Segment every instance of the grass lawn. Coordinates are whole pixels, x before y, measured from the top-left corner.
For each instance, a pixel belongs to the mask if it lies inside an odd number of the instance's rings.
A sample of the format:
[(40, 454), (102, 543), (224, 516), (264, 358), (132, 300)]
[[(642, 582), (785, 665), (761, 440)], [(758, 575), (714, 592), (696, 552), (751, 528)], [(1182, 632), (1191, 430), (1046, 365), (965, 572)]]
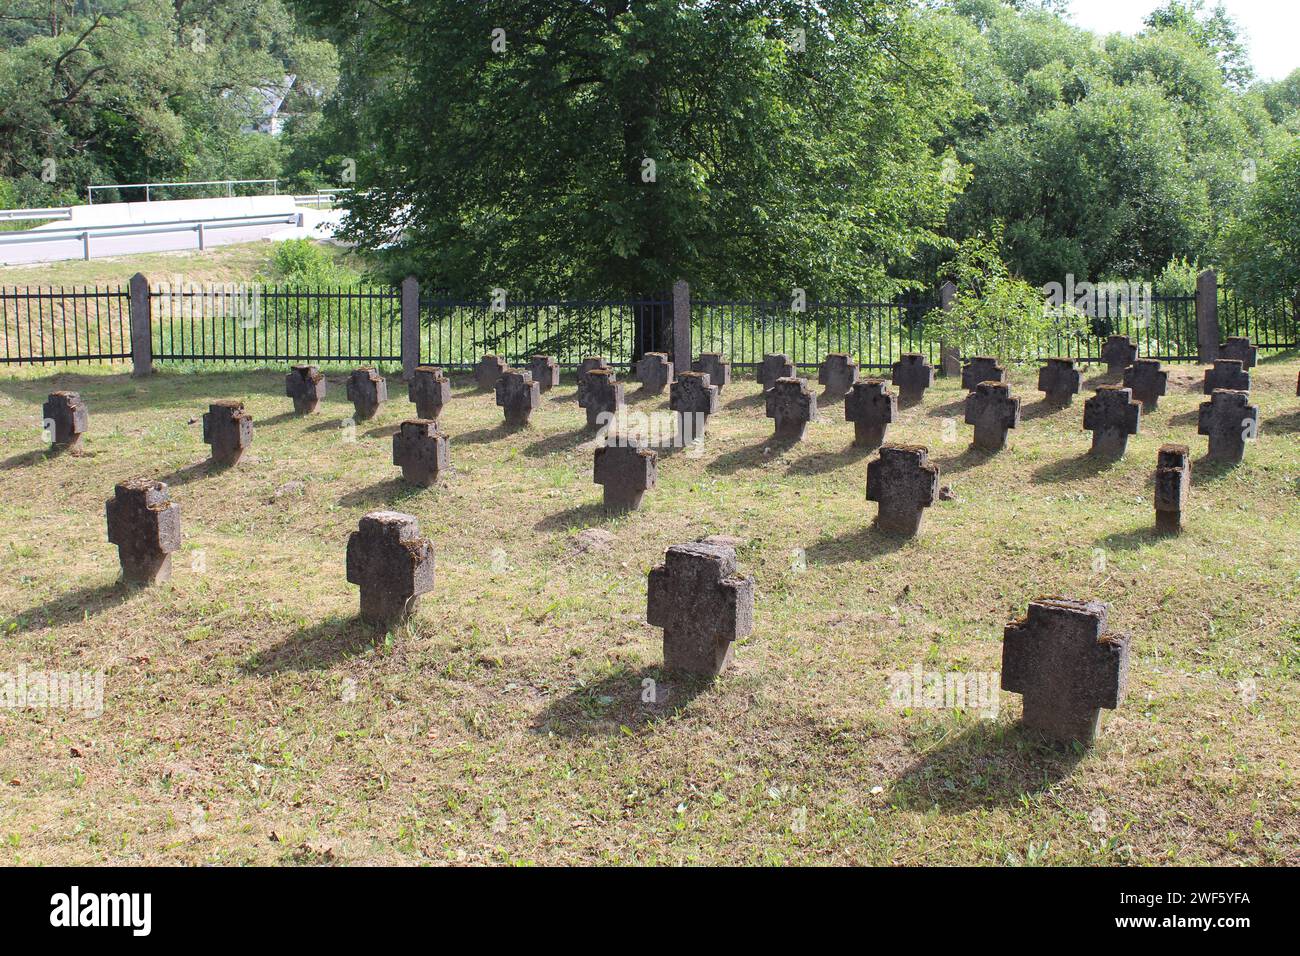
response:
[[(836, 403), (792, 450), (772, 449), (757, 385), (739, 377), (726, 390), (702, 452), (667, 452), (640, 512), (605, 517), (571, 377), (547, 396), (526, 432), (507, 433), (492, 398), (461, 378), (444, 416), (454, 472), (439, 489), (408, 489), (391, 463), (391, 431), (414, 412), (397, 377), (390, 377), (390, 402), (349, 441), (339, 422), (352, 412), (337, 373), (319, 415), (294, 418), (280, 372), (162, 372), (143, 382), (116, 371), (14, 373), (0, 381), (1, 670), (106, 671), (103, 716), (37, 709), (0, 711), (0, 864), (484, 863), (1247, 864), (1300, 862), (1296, 780), (1300, 748), (1300, 398), (1294, 396), (1299, 360), (1267, 360), (1253, 373), (1262, 429), (1240, 468), (1210, 466), (1196, 429), (1200, 368), (1179, 367), (1121, 463), (1100, 467), (1088, 459), (1081, 404), (1055, 412), (1040, 404), (1031, 369), (1012, 370), (1025, 418), (1002, 454), (969, 451), (957, 382), (943, 379), (891, 429), (890, 441), (927, 444), (957, 498), (930, 508), (921, 538), (901, 545), (870, 529), (876, 506), (864, 500), (866, 464)], [(1111, 601), (1111, 628), (1135, 635), (1128, 697), (1087, 754), (1043, 745), (1016, 731), (1021, 698), (1005, 693), (995, 720), (970, 711), (894, 707), (887, 682), (894, 671), (997, 672), (1004, 624), (1045, 593)], [(740, 569), (756, 579), (755, 629), (720, 682), (704, 688), (660, 680), (661, 632), (645, 624), (646, 574), (670, 545), (713, 534), (737, 536)], [(344, 546), (360, 515), (384, 507), (414, 513), (437, 551), (436, 588), (401, 632), (372, 635), (357, 621), (358, 592), (344, 580)], [(170, 583), (146, 591), (121, 588), (103, 510), (115, 482), (139, 474), (168, 481), (186, 536)], [(1193, 498), (1182, 537), (1154, 537), (1151, 476), (1159, 444), (1173, 440), (1193, 447)], [(234, 470), (210, 474), (198, 420), (210, 399), (243, 398), (257, 421), (253, 449)], [(91, 411), (85, 456), (47, 459), (41, 451), (40, 404), (53, 388), (80, 389)], [(637, 410), (666, 409), (666, 397), (645, 398), (628, 388)], [(660, 681), (658, 703), (641, 701), (644, 678)], [(613, 535), (602, 545), (578, 534), (595, 527)]]

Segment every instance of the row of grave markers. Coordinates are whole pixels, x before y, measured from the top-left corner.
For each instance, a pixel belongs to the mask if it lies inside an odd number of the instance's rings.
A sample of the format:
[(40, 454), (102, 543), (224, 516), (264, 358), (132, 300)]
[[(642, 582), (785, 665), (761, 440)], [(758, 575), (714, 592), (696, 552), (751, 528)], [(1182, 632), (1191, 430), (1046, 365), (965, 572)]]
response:
[[(1003, 654), (1003, 689), (1024, 695), (1024, 723), (1059, 739), (1092, 741), (1102, 708), (1116, 708), (1123, 697), (1130, 639), (1107, 633), (1105, 604), (1047, 597), (1031, 604), (1026, 617), (1007, 626)], [(734, 640), (751, 633), (753, 617), (753, 580), (737, 576), (734, 550), (718, 544), (693, 543), (669, 547), (664, 564), (650, 571), (646, 620), (664, 630), (664, 668), (711, 680), (729, 664)], [(876, 525), (889, 534), (916, 535), (924, 513), (937, 499), (939, 471), (922, 445), (882, 444), (899, 402), (920, 402), (934, 375), (920, 355), (905, 356), (892, 370), (899, 397), (882, 380), (861, 380), (850, 356), (837, 354), (824, 361), (818, 378), (829, 394), (844, 395), (846, 419), (855, 423), (855, 444), (880, 450), (868, 467), (866, 498), (879, 504)], [(412, 515), (378, 510), (363, 517), (347, 545), (347, 581), (360, 586), (362, 618), (381, 627), (402, 621), (434, 583), (434, 552)], [(136, 477), (117, 485), (106, 507), (109, 542), (118, 546), (124, 580), (148, 585), (170, 577), (170, 557), (181, 545), (180, 510), (161, 481)], [(1094, 431), (1093, 453), (1120, 454), (1135, 430), (1141, 406), (1132, 393), (1153, 408), (1166, 384), (1158, 363), (1136, 359), (1131, 344), (1112, 336), (1108, 366), (1124, 370), (1126, 385), (1101, 386), (1085, 406), (1085, 427)], [(394, 436), (394, 462), (413, 483), (431, 485), (448, 465), (448, 438), (436, 421), (451, 396), (450, 382), (439, 368), (419, 367), (407, 387), (420, 418), (404, 421)], [(1009, 396), (1005, 369), (990, 357), (975, 357), (963, 367), (967, 422), (974, 425), (977, 447), (1003, 447), (1007, 430), (1019, 422), (1019, 399)], [(729, 363), (718, 354), (701, 356), (692, 371), (676, 376), (665, 354), (650, 353), (637, 369), (644, 387), (655, 392), (671, 385), (673, 411), (705, 420), (717, 410), (719, 390), (731, 381)], [(1220, 359), (1206, 372), (1205, 391), (1213, 397), (1201, 406), (1201, 434), (1210, 418), (1210, 457), (1240, 461), (1240, 445), (1212, 427), (1225, 413), (1257, 420), (1258, 408), (1246, 405), (1254, 349), (1228, 342), (1223, 352), (1238, 348), (1240, 357)], [(560, 372), (553, 356), (536, 356), (528, 372), (517, 372), (490, 355), (475, 370), (479, 386), (493, 388), (510, 424), (525, 424), (542, 390), (557, 386)], [(635, 508), (656, 480), (656, 454), (643, 446), (618, 444), (595, 449), (594, 480), (603, 485), (608, 508)], [(797, 440), (816, 413), (816, 397), (785, 356), (768, 355), (759, 374), (778, 437)], [(1187, 446), (1161, 446), (1154, 485), (1157, 529), (1179, 531), (1190, 484), (1190, 454)], [(217, 465), (233, 465), (252, 442), (253, 422), (241, 401), (214, 401), (203, 417), (203, 436)], [(623, 388), (604, 359), (592, 357), (579, 370), (578, 399), (592, 426), (623, 405)], [(43, 408), (56, 449), (78, 453), (90, 416), (76, 392), (54, 392)], [(362, 368), (350, 375), (346, 390), (360, 420), (372, 418), (387, 398), (386, 381), (372, 368)], [(299, 415), (313, 413), (325, 395), (325, 380), (314, 366), (295, 366), (286, 379), (286, 391)], [(1040, 370), (1039, 387), (1051, 404), (1069, 405), (1081, 379), (1072, 359), (1054, 359)]]

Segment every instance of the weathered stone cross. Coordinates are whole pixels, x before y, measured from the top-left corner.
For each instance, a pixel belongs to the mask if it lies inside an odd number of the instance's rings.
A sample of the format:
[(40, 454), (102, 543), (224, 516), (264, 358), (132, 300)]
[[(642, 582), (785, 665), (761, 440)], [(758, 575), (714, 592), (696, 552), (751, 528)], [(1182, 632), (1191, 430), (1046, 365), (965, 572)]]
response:
[(181, 544), (181, 525), (179, 504), (171, 503), (166, 484), (148, 478), (133, 478), (116, 485), (113, 498), (106, 502), (108, 541), (117, 546), (123, 579), (129, 583), (151, 584), (168, 580), (171, 572), (171, 554), (179, 549)]
[(718, 406), (718, 388), (712, 384), (708, 374), (695, 371), (680, 373), (670, 388), (670, 410), (677, 414), (677, 435), (682, 444), (688, 444), (698, 438), (703, 437), (709, 416), (717, 412)]
[(796, 377), (795, 367), (789, 356), (784, 354), (770, 354), (765, 354), (757, 372), (757, 380), (764, 390), (771, 388), (778, 379)]
[(427, 487), (436, 484), (449, 462), (449, 436), (441, 431), (436, 421), (425, 419), (412, 419), (402, 422), (398, 430), (393, 436), (393, 464), (402, 468), (404, 480), (412, 484)]
[(83, 449), (83, 434), (88, 428), (88, 412), (86, 404), (77, 392), (62, 390), (50, 393), (42, 409), (43, 419), (51, 424), (49, 428), (52, 451), (57, 453), (66, 452), (77, 456)]
[(1106, 364), (1109, 375), (1120, 372), (1137, 360), (1137, 346), (1126, 336), (1116, 334), (1109, 336), (1100, 353), (1101, 358)]
[(1217, 389), (1225, 389), (1237, 391), (1250, 392), (1251, 376), (1240, 359), (1221, 359), (1215, 359), (1212, 367), (1205, 371), (1203, 386), (1203, 394), (1210, 395)]
[(1190, 452), (1187, 445), (1165, 444), (1158, 450), (1154, 500), (1157, 530), (1162, 533), (1177, 534), (1182, 530), (1184, 513), (1190, 490)]
[(557, 357), (552, 355), (533, 355), (530, 360), (529, 371), (534, 381), (538, 384), (540, 392), (544, 393), (559, 385), (560, 371)]
[(1065, 407), (1072, 404), (1075, 396), (1080, 390), (1081, 376), (1073, 358), (1048, 358), (1039, 371), (1038, 380), (1038, 390), (1044, 393), (1046, 403), (1059, 407)]
[(652, 394), (660, 394), (671, 383), (674, 373), (674, 364), (665, 352), (646, 352), (636, 365), (636, 379), (641, 382), (643, 391)]
[(506, 369), (495, 384), (495, 400), (497, 405), (503, 408), (506, 424), (513, 427), (521, 427), (527, 425), (532, 412), (541, 403), (540, 388), (529, 372)]
[(988, 356), (975, 356), (962, 366), (961, 379), (962, 388), (968, 391), (974, 391), (982, 382), (1007, 383), (1007, 375), (1005, 367), (999, 364), (996, 358)]
[(692, 371), (700, 372), (710, 375), (710, 384), (717, 388), (720, 394), (723, 389), (731, 380), (731, 364), (729, 359), (725, 358), (719, 353), (702, 353), (692, 363)]
[(1208, 459), (1235, 465), (1243, 460), (1246, 441), (1257, 436), (1259, 411), (1258, 406), (1249, 404), (1248, 392), (1223, 389), (1215, 389), (1210, 400), (1199, 405), (1198, 434), (1208, 436)]
[(418, 520), (412, 515), (391, 511), (375, 511), (361, 517), (358, 529), (349, 537), (346, 554), (346, 581), (360, 586), (360, 609), (362, 619), (379, 627), (401, 622), (414, 611), (419, 596), (433, 590), (435, 563), (433, 548), (429, 540), (420, 536)]
[(650, 625), (663, 628), (664, 669), (684, 673), (697, 678), (712, 679), (731, 663), (733, 656), (733, 641), (752, 632), (754, 603), (752, 579), (738, 576), (734, 549), (724, 545), (692, 543), (668, 547), (664, 564), (650, 570), (648, 582), (647, 619)]
[(593, 482), (603, 486), (603, 503), (605, 508), (612, 511), (629, 511), (639, 508), (645, 492), (654, 488), (657, 482), (657, 453), (638, 442), (621, 441), (616, 444), (610, 444), (594, 449)]
[(434, 421), (438, 420), (442, 410), (451, 400), (452, 394), (450, 381), (441, 368), (430, 366), (420, 366), (415, 369), (411, 380), (408, 385), (408, 399), (416, 405), (417, 418)]
[(213, 462), (223, 467), (231, 466), (238, 462), (246, 448), (251, 445), (253, 434), (253, 419), (245, 410), (244, 402), (234, 400), (223, 400), (209, 404), (209, 411), (202, 415), (203, 441), (211, 446), (211, 457)]
[(965, 404), (965, 423), (974, 426), (974, 446), (986, 451), (997, 451), (1005, 447), (1009, 430), (1018, 427), (1020, 422), (1020, 399), (1010, 395), (1008, 384), (987, 380), (977, 384), (974, 390), (968, 394)]
[(1058, 741), (1091, 744), (1099, 729), (1101, 709), (1116, 709), (1125, 697), (1131, 637), (1107, 632), (1107, 606), (1102, 602), (1055, 598), (1043, 598), (1030, 603), (1026, 617), (1005, 626), (1001, 678), (1002, 690), (1023, 695), (1023, 725)]
[(492, 389), (506, 369), (507, 365), (503, 358), (494, 354), (483, 355), (476, 366), (473, 374), (477, 387), (482, 390)]
[(819, 368), (818, 382), (825, 387), (825, 397), (838, 400), (843, 397), (858, 379), (860, 374), (857, 361), (844, 352), (828, 354)]
[(868, 464), (866, 499), (879, 503), (876, 526), (887, 533), (908, 536), (915, 536), (920, 530), (925, 509), (933, 505), (938, 497), (939, 465), (928, 462), (928, 449), (922, 446), (887, 444), (880, 448), (879, 457)]
[(891, 382), (899, 388), (899, 403), (905, 407), (919, 403), (923, 400), (924, 392), (934, 384), (934, 369), (920, 353), (906, 353), (901, 355), (899, 361), (892, 366)]
[(1098, 457), (1119, 458), (1125, 453), (1129, 436), (1138, 432), (1140, 425), (1141, 405), (1133, 400), (1131, 390), (1123, 386), (1115, 384), (1105, 384), (1098, 387), (1094, 395), (1084, 403), (1083, 428), (1092, 432), (1091, 454)]
[(285, 396), (292, 398), (296, 414), (302, 415), (314, 413), (318, 408), (320, 402), (326, 395), (326, 382), (318, 367), (311, 365), (294, 365), (286, 376), (285, 383)]
[(766, 393), (766, 416), (775, 420), (774, 438), (783, 441), (799, 441), (803, 439), (808, 424), (817, 414), (817, 399), (806, 379), (796, 378), (778, 379)]
[(854, 446), (870, 450), (879, 447), (884, 441), (890, 424), (898, 417), (898, 400), (885, 381), (876, 379), (866, 379), (854, 384), (845, 401), (845, 420), (853, 423), (855, 430)]
[(1160, 361), (1152, 359), (1138, 359), (1124, 371), (1123, 386), (1130, 388), (1133, 397), (1140, 401), (1145, 411), (1157, 409), (1159, 398), (1167, 393), (1168, 372), (1162, 370)]
[(346, 388), (347, 399), (354, 405), (354, 416), (356, 421), (365, 421), (374, 417), (383, 403), (388, 399), (386, 381), (374, 367), (362, 367), (353, 371), (348, 380)]

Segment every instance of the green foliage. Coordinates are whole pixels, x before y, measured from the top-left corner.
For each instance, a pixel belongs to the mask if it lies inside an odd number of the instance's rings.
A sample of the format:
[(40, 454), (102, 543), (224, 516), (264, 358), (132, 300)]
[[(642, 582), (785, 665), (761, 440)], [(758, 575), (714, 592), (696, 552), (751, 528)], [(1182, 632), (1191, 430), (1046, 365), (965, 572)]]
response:
[[(418, 257), (425, 282), (478, 296), (491, 287), (584, 294), (661, 294), (679, 276), (712, 293), (786, 294), (797, 285), (813, 296), (896, 287), (889, 267), (943, 241), (939, 228), (957, 185), (943, 174), (943, 154), (929, 145), (960, 106), (960, 87), (927, 26), (908, 0), (860, 0), (700, 3), (677, 0), (575, 4), (568, 0), (393, 0), (379, 12), (361, 0), (303, 0), (323, 22), (354, 25), (366, 54), (351, 61), (355, 88), (382, 91), (361, 104), (362, 151), (348, 237), (368, 249)], [(797, 53), (790, 43), (795, 27), (806, 30), (806, 50)], [(492, 31), (503, 29), (505, 49), (492, 50)]]
[(354, 272), (342, 267), (325, 247), (308, 239), (303, 238), (276, 242), (267, 273), (259, 277), (260, 281), (293, 287), (308, 288), (332, 286), (352, 286), (358, 284), (360, 277)]
[(926, 319), (928, 337), (944, 341), (964, 355), (992, 355), (1011, 362), (1032, 362), (1039, 356), (1041, 344), (1050, 340), (1088, 335), (1087, 318), (1070, 304), (1053, 307), (1046, 303), (1043, 291), (1010, 274), (1001, 256), (1002, 228), (999, 223), (991, 236), (975, 236), (961, 243), (946, 275), (957, 287), (950, 308), (934, 310)]
[(1260, 170), (1259, 178), (1250, 195), (1245, 213), (1229, 230), (1224, 241), (1222, 255), (1228, 278), (1237, 293), (1247, 299), (1266, 300), (1273, 295), (1280, 294), (1291, 301), (1294, 316), (1300, 319), (1300, 138), (1294, 138), (1288, 147)]

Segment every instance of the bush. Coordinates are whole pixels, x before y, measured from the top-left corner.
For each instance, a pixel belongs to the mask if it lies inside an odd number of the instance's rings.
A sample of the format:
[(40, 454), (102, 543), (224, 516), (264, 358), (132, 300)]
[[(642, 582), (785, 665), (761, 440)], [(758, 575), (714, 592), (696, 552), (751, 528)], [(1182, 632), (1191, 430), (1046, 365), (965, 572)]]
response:
[(1087, 318), (1070, 303), (1055, 306), (1048, 304), (1042, 291), (1021, 278), (1011, 276), (1001, 256), (1002, 227), (999, 223), (991, 236), (976, 236), (962, 242), (955, 261), (946, 270), (957, 288), (950, 310), (932, 310), (927, 322), (928, 336), (941, 340), (964, 355), (992, 355), (1009, 362), (1030, 362), (1038, 359), (1043, 345), (1051, 339), (1086, 336), (1089, 332)]

